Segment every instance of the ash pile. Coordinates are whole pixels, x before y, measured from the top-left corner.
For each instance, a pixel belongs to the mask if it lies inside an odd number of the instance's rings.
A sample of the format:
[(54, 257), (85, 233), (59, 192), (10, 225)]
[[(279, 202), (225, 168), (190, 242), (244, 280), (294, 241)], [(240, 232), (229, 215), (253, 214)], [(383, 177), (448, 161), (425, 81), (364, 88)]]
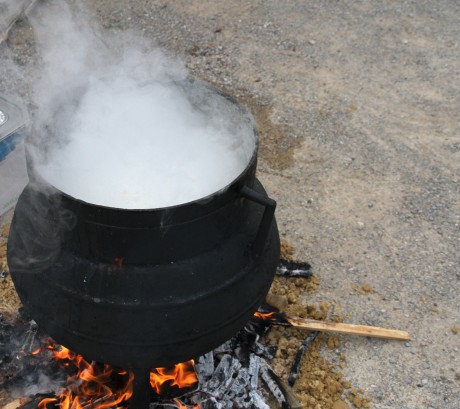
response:
[(276, 347), (267, 346), (259, 342), (260, 337), (270, 329), (271, 324), (262, 318), (254, 318), (236, 336), (219, 347), (199, 358), (196, 368), (199, 381), (199, 388), (191, 394), (183, 401), (193, 405), (198, 404), (201, 409), (268, 409), (278, 406), (284, 409), (301, 407), (290, 389), (275, 373), (269, 363), (276, 353)]

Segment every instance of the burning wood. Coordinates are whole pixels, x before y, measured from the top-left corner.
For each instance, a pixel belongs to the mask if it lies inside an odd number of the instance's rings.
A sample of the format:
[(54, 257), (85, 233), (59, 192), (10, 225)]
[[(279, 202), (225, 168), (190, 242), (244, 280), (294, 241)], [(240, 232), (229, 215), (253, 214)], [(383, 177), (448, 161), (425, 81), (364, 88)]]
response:
[[(252, 320), (233, 338), (214, 350), (200, 357), (195, 365), (193, 361), (175, 365), (171, 368), (157, 368), (150, 373), (150, 381), (153, 393), (158, 395), (152, 399), (153, 408), (186, 409), (247, 409), (251, 408), (266, 409), (273, 407), (273, 398), (281, 409), (300, 409), (300, 405), (288, 386), (277, 376), (267, 361), (274, 356), (276, 348), (264, 345), (259, 342), (261, 336), (273, 325), (278, 325), (303, 327), (307, 324), (330, 324), (311, 320), (303, 320), (286, 316), (282, 313), (272, 312), (257, 312)], [(69, 376), (67, 386), (58, 397), (43, 397), (38, 404), (39, 409), (50, 409), (58, 406), (62, 409), (124, 409), (132, 391), (133, 374), (93, 362), (89, 363), (80, 356), (61, 346), (47, 344), (33, 351), (39, 335), (35, 322), (24, 324), (24, 334), (17, 346), (24, 358), (28, 356), (35, 357), (47, 351), (53, 355), (68, 372), (73, 365), (77, 370), (76, 374)], [(291, 386), (295, 383), (304, 353), (317, 335), (315, 331), (310, 333), (298, 351), (288, 381)], [(24, 409), (37, 408), (32, 402), (20, 407)], [(359, 335), (369, 335), (368, 331)]]
[(264, 381), (268, 387), (270, 391), (276, 399), (282, 409), (300, 409), (301, 407), (299, 403), (293, 394), (284, 384), (281, 380), (266, 361), (262, 361), (261, 370), (261, 376)]
[[(293, 395), (270, 368), (266, 358), (274, 355), (274, 351), (259, 343), (260, 336), (270, 328), (270, 322), (256, 319), (250, 322), (239, 334), (216, 349), (200, 357), (196, 365), (192, 361), (179, 364), (172, 368), (158, 368), (152, 371), (150, 375), (152, 390), (152, 404), (154, 408), (187, 409), (226, 409), (230, 407), (240, 409), (266, 409), (273, 407), (270, 403), (270, 393), (283, 409), (300, 407), (293, 400)], [(38, 349), (33, 350), (29, 335), (24, 335), (28, 342), (28, 356), (37, 361), (48, 361), (50, 353), (66, 372), (75, 371), (68, 378), (66, 388), (57, 396), (47, 396), (20, 407), (24, 409), (49, 409), (57, 407), (68, 409), (125, 409), (132, 390), (133, 377), (131, 373), (94, 362), (91, 363), (64, 347), (50, 343), (46, 343)], [(23, 328), (35, 328), (35, 323), (31, 322)], [(28, 329), (23, 332), (27, 334)]]
[(62, 409), (102, 409), (116, 407), (120, 403), (129, 399), (132, 394), (132, 387), (133, 375), (125, 371), (115, 369), (106, 364), (102, 365), (95, 362), (90, 363), (81, 356), (70, 351), (64, 347), (51, 344), (43, 348), (52, 351), (55, 358), (62, 361), (63, 367), (69, 367), (72, 363), (77, 369), (77, 373), (67, 379), (67, 386), (58, 397), (48, 398), (42, 400), (38, 405), (39, 409), (47, 409), (57, 405)]
[(369, 337), (393, 340), (407, 341), (410, 340), (410, 335), (405, 331), (396, 330), (370, 326), (350, 324), (299, 318), (297, 317), (286, 317), (286, 320), (294, 327), (327, 332), (343, 333), (344, 334)]
[(198, 382), (194, 367), (194, 361), (193, 360), (186, 362), (177, 364), (173, 367), (169, 368), (155, 368), (150, 374), (150, 383), (153, 389), (158, 395), (162, 395), (167, 386), (168, 387), (186, 388), (195, 386)]
[[(407, 333), (379, 328), (327, 322), (290, 317), (267, 306), (254, 314), (254, 318), (233, 338), (199, 358), (196, 364), (192, 361), (178, 364), (170, 368), (157, 368), (150, 372), (151, 398), (151, 408), (176, 409), (267, 409), (277, 406), (283, 409), (293, 409), (300, 408), (300, 404), (288, 386), (276, 374), (268, 362), (274, 357), (277, 348), (260, 342), (260, 338), (274, 325), (288, 326), (317, 330), (310, 333), (298, 350), (288, 381), (289, 385), (293, 386), (298, 376), (300, 365), (305, 353), (319, 331), (325, 330), (357, 335), (386, 337), (392, 339), (405, 339)], [(134, 375), (129, 372), (85, 360), (80, 356), (63, 347), (49, 343), (37, 348), (37, 344), (42, 338), (35, 322), (31, 321), (23, 324), (15, 345), (19, 358), (34, 362), (49, 362), (46, 356), (52, 356), (69, 375), (66, 388), (58, 395), (37, 397), (32, 401), (22, 405), (21, 409), (49, 409), (59, 407), (63, 409), (126, 409), (132, 392)], [(298, 264), (285, 263), (283, 267), (299, 271)]]
[(405, 331), (382, 328), (378, 327), (335, 322), (301, 318), (297, 317), (291, 317), (282, 313), (273, 311), (269, 312), (259, 312), (254, 313), (256, 317), (261, 319), (270, 321), (273, 325), (290, 326), (310, 330), (339, 333), (351, 335), (362, 336), (385, 339), (406, 341), (410, 340), (410, 335)]

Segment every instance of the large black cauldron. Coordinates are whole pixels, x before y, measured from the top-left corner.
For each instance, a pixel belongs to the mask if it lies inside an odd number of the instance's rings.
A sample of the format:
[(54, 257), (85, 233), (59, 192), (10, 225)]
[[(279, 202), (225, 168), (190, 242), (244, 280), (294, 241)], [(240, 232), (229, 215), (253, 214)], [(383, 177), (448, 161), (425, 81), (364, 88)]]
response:
[(195, 202), (168, 208), (145, 210), (123, 210), (86, 203), (57, 190), (32, 173), (30, 182), (19, 199), (12, 224), (8, 245), (8, 262), (16, 288), (27, 312), (56, 341), (89, 359), (125, 368), (148, 368), (166, 366), (196, 357), (216, 347), (234, 335), (249, 319), (263, 301), (271, 284), (279, 258), (279, 237), (274, 216), (275, 202), (269, 198), (255, 176), (257, 157), (256, 150), (249, 164), (240, 176), (221, 191)]

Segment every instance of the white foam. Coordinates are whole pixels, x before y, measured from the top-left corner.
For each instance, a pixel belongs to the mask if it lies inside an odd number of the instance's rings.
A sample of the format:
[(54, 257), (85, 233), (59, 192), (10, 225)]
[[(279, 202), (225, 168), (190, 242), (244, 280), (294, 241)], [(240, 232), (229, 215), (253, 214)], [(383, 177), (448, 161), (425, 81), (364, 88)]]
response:
[(159, 208), (182, 204), (203, 198), (220, 190), (236, 179), (247, 166), (257, 145), (251, 119), (225, 98), (200, 86), (194, 88), (191, 94), (184, 94), (182, 86), (153, 82), (141, 85), (127, 75), (109, 80), (93, 80), (87, 92), (80, 97), (78, 107), (72, 115), (64, 118), (65, 124), (55, 131), (66, 133), (57, 137), (67, 143), (53, 147), (46, 163), (39, 164), (37, 170), (52, 185), (71, 196), (95, 204), (126, 209), (138, 209)]

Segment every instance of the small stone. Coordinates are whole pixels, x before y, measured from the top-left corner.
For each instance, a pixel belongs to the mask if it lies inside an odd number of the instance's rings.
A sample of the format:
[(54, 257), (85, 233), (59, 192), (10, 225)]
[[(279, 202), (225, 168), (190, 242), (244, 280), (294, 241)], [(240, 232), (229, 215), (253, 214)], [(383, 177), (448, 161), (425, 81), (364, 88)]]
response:
[(361, 285), (361, 290), (363, 294), (369, 294), (374, 292), (374, 291), (371, 285), (367, 283), (365, 283)]
[(267, 303), (277, 308), (282, 311), (286, 310), (286, 309), (288, 305), (288, 299), (285, 295), (269, 293), (266, 299)]
[(426, 386), (428, 383), (428, 379), (422, 379), (421, 382), (417, 383), (417, 387), (421, 388), (422, 387)]
[(338, 400), (333, 403), (332, 409), (349, 409), (349, 408), (348, 404), (341, 400)]
[(350, 382), (345, 380), (346, 381), (342, 381), (342, 385), (345, 389), (349, 389), (351, 388), (351, 384)]
[(312, 39), (311, 39), (307, 42), (311, 45), (315, 45), (316, 43), (316, 41)]

